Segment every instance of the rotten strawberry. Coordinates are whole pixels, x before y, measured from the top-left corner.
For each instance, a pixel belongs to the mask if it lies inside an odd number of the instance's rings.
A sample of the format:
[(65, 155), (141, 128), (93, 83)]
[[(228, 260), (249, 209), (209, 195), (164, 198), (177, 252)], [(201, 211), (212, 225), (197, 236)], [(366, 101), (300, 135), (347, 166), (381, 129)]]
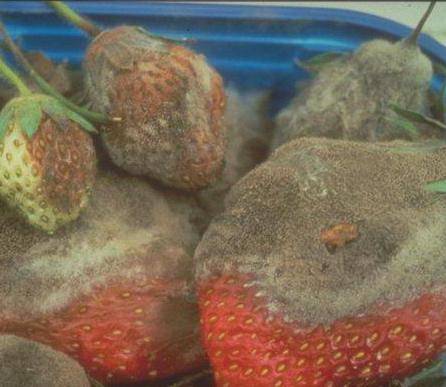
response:
[(87, 49), (84, 62), (87, 97), (93, 109), (109, 116), (120, 117), (121, 121), (103, 125), (101, 129), (102, 140), (114, 163), (131, 174), (147, 176), (156, 179), (169, 186), (190, 190), (202, 189), (217, 179), (222, 170), (226, 141), (223, 120), (225, 97), (222, 78), (207, 62), (205, 57), (171, 40), (156, 36), (139, 27), (121, 26), (98, 33), (98, 29), (77, 15), (73, 18), (74, 12), (61, 2), (48, 2), (65, 17), (94, 35), (94, 39)]
[(0, 242), (2, 249), (0, 256), (0, 333), (8, 333), (40, 342), (67, 354), (79, 362), (93, 378), (108, 384), (154, 381), (199, 369), (207, 363), (199, 338), (198, 309), (192, 291), (192, 254), (200, 234), (194, 223), (201, 213), (193, 202), (176, 195), (172, 201), (143, 181), (109, 172), (100, 172), (88, 206), (78, 219), (52, 236), (37, 232), (25, 224), (6, 207), (0, 209)]
[[(428, 149), (421, 144), (393, 143), (371, 144), (321, 139), (299, 139), (279, 148), (270, 158), (239, 181), (232, 189), (226, 200), (226, 210), (211, 223), (195, 253), (203, 341), (215, 373), (216, 385), (220, 386), (382, 386), (393, 380), (401, 380), (423, 368), (446, 347), (446, 273), (444, 259), (446, 222), (444, 217), (446, 200), (426, 190), (425, 183), (443, 178), (446, 173), (446, 153), (442, 147)], [(327, 249), (327, 242), (334, 248)]]

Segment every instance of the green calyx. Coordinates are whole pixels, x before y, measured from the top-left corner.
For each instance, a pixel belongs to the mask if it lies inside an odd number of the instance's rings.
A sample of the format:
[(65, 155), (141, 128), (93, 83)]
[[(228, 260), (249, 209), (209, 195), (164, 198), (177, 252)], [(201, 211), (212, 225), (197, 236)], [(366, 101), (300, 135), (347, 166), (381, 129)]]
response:
[(0, 139), (3, 138), (11, 122), (17, 123), (23, 132), (31, 139), (39, 127), (44, 112), (56, 122), (63, 127), (67, 120), (73, 121), (80, 125), (86, 131), (92, 133), (97, 133), (93, 125), (81, 116), (69, 109), (56, 99), (50, 96), (39, 94), (25, 95), (11, 99), (2, 110), (0, 114)]

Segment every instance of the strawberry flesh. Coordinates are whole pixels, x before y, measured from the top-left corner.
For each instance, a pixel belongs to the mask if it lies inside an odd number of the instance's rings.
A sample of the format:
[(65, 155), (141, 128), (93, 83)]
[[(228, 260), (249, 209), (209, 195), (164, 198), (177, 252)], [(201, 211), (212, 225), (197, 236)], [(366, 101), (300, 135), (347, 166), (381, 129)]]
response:
[(360, 316), (342, 318), (327, 326), (306, 327), (296, 322), (286, 322), (281, 314), (268, 311), (266, 297), (251, 284), (255, 276), (238, 274), (214, 277), (202, 282), (199, 287), (199, 300), (203, 341), (215, 373), (216, 386), (273, 386), (277, 387), (294, 386), (380, 386), (394, 379), (401, 379), (418, 371), (435, 358), (446, 346), (446, 297), (441, 293), (427, 293), (401, 306), (381, 304), (375, 306), (372, 311)]

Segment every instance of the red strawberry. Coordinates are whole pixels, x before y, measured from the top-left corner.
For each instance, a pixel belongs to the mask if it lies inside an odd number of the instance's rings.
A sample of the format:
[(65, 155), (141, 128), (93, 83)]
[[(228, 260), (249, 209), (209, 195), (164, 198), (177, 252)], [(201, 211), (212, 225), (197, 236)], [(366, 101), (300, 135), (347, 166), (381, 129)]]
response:
[(215, 373), (216, 386), (380, 386), (394, 379), (403, 379), (422, 368), (446, 348), (446, 273), (444, 262), (445, 203), (424, 189), (425, 182), (438, 179), (446, 174), (446, 153), (439, 148), (428, 153), (420, 146), (401, 143), (389, 144), (366, 144), (320, 139), (300, 139), (278, 149), (270, 158), (235, 185), (226, 201), (226, 211), (214, 220), (196, 250), (199, 299), (203, 341)]
[(445, 294), (426, 294), (400, 308), (384, 304), (377, 304), (374, 310), (362, 316), (339, 319), (329, 326), (308, 327), (302, 324), (285, 322), (282, 315), (268, 313), (267, 300), (256, 287), (249, 286), (253, 278), (240, 275), (233, 276), (225, 275), (200, 285), (199, 303), (202, 308), (202, 318), (203, 340), (215, 371), (215, 378), (218, 386), (362, 386), (381, 386), (386, 382), (412, 374), (425, 366), (446, 348), (446, 298)]
[[(122, 383), (132, 381), (156, 380), (199, 368), (204, 365), (204, 359), (197, 340), (198, 334), (195, 324), (196, 305), (185, 300), (185, 287), (173, 280), (169, 282), (164, 279), (135, 282), (131, 281), (119, 282), (115, 285), (108, 284), (104, 287), (97, 287), (89, 294), (79, 298), (67, 308), (39, 319), (11, 320), (4, 319), (0, 325), (2, 332), (12, 332), (17, 335), (41, 342), (68, 354), (82, 364), (94, 378), (106, 382)], [(167, 324), (166, 315), (178, 320)]]
[(6, 209), (2, 209), (0, 241), (3, 247), (0, 257), (0, 332), (10, 333), (44, 343), (73, 357), (96, 379), (109, 383), (156, 380), (201, 368), (206, 360), (199, 340), (197, 304), (190, 296), (191, 268), (191, 252), (200, 237), (190, 220), (197, 214), (192, 204), (176, 196), (176, 203), (171, 203), (147, 184), (134, 178), (102, 173), (92, 194), (90, 205), (79, 219), (53, 237), (35, 232), (17, 219)]

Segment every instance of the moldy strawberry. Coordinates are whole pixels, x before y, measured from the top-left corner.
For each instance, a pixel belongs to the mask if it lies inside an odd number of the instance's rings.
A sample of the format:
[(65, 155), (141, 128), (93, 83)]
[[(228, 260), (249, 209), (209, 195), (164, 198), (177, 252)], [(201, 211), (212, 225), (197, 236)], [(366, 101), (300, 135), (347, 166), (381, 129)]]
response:
[(344, 55), (321, 68), (309, 85), (302, 90), (276, 117), (276, 130), (273, 142), (273, 148), (298, 137), (307, 136), (318, 136), (361, 141), (386, 141), (398, 138), (411, 139), (396, 126), (394, 120), (396, 116), (389, 104), (396, 104), (402, 108), (428, 114), (429, 107), (427, 95), (433, 73), (432, 64), (429, 58), (422, 52), (417, 44), (419, 34), (434, 6), (433, 1), (410, 37), (396, 42), (391, 42), (381, 39), (375, 39), (364, 43), (352, 54)]
[(222, 171), (226, 139), (223, 118), (226, 98), (221, 77), (207, 62), (204, 57), (170, 40), (150, 34), (142, 28), (133, 26), (120, 26), (98, 33), (98, 29), (77, 15), (61, 2), (49, 2), (59, 13), (95, 36), (85, 55), (84, 66), (87, 98), (94, 109), (109, 116), (122, 117), (121, 121), (103, 125), (100, 130), (103, 142), (113, 162), (131, 174), (147, 176), (158, 180), (168, 186), (190, 190), (202, 189), (215, 181)]
[(214, 219), (197, 248), (195, 255), (203, 340), (215, 373), (216, 386), (241, 386), (248, 385), (284, 387), (293, 386), (380, 386), (394, 379), (403, 379), (424, 367), (444, 349), (446, 344), (446, 273), (444, 261), (446, 221), (444, 216), (446, 208), (445, 199), (425, 190), (426, 183), (443, 178), (446, 173), (446, 153), (443, 146), (428, 150), (423, 145), (400, 142), (374, 144), (332, 140), (301, 138), (281, 147), (265, 162), (249, 173), (232, 188), (226, 200), (226, 210)]
[(0, 207), (0, 319), (0, 333), (12, 334), (42, 343), (67, 354), (79, 362), (91, 377), (108, 384), (156, 381), (201, 369), (207, 362), (200, 342), (198, 308), (193, 294), (192, 254), (201, 234), (192, 221), (202, 214), (191, 200), (176, 196), (171, 200), (144, 181), (112, 172), (100, 171), (87, 208), (80, 217), (52, 237), (31, 228), (6, 207)]

